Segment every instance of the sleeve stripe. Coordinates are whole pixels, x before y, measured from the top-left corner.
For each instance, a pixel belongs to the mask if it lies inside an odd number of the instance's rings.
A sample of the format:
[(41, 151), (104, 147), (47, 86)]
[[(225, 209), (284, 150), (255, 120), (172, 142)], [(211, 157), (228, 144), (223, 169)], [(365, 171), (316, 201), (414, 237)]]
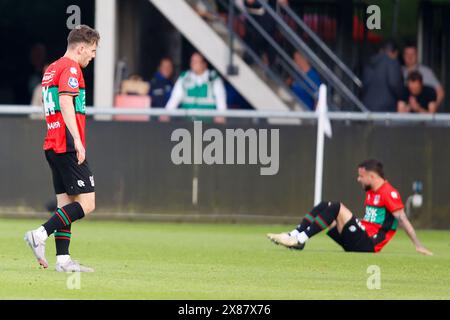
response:
[(63, 91), (58, 93), (59, 95), (63, 95), (78, 96), (79, 94), (79, 92), (73, 92)]

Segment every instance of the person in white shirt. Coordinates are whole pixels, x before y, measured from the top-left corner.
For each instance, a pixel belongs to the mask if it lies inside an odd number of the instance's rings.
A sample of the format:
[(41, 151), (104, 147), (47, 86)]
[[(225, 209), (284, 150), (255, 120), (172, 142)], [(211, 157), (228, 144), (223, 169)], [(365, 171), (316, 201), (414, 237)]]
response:
[[(178, 79), (175, 85), (170, 98), (166, 106), (166, 110), (174, 110), (178, 108), (187, 109), (200, 109), (225, 111), (227, 108), (225, 87), (222, 80), (216, 71), (208, 69), (207, 64), (203, 56), (198, 53), (194, 53), (191, 58), (190, 70), (182, 73)], [(216, 118), (215, 121), (221, 123), (223, 122), (223, 118)]]

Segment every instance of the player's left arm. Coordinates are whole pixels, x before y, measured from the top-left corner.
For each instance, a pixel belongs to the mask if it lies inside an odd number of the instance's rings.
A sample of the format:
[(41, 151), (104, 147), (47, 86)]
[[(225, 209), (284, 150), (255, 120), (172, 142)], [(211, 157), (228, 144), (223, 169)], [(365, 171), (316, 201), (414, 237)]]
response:
[(417, 252), (429, 256), (433, 255), (433, 253), (424, 247), (419, 240), (413, 227), (406, 215), (403, 208), (394, 212), (393, 213), (394, 217), (398, 219), (400, 225), (405, 231), (415, 246)]

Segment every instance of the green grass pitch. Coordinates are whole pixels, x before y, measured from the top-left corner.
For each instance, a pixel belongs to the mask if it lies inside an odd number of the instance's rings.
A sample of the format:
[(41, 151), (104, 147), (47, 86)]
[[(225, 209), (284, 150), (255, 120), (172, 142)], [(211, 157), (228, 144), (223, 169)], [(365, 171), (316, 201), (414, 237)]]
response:
[[(66, 285), (69, 275), (54, 272), (55, 250), (53, 236), (47, 243), (47, 257), (51, 266), (47, 270), (39, 269), (33, 255), (23, 240), (24, 232), (40, 225), (38, 220), (17, 220), (1, 219), (0, 224), (0, 299), (341, 299), (450, 299), (450, 231), (418, 231), (419, 238), (434, 252), (433, 258), (417, 254), (402, 229), (380, 254), (365, 254), (345, 253), (325, 235), (321, 234), (310, 241), (303, 252), (287, 250), (268, 241), (264, 235), (268, 232), (290, 231), (291, 226), (204, 224), (180, 224), (84, 221), (74, 224), (71, 251), (73, 258), (97, 269), (94, 274), (80, 274), (80, 289), (69, 290)], [(367, 289), (368, 268), (376, 264), (381, 270), (381, 290), (371, 290)]]

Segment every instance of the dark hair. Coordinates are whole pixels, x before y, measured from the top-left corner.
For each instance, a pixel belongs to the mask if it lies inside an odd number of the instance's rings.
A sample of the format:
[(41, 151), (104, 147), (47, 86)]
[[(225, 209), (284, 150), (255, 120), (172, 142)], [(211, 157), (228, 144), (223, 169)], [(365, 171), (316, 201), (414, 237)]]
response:
[(410, 81), (421, 81), (419, 82), (423, 83), (423, 79), (422, 74), (418, 71), (413, 71), (409, 73), (407, 79), (408, 83)]
[(161, 62), (168, 61), (170, 62), (173, 63), (172, 59), (168, 56), (163, 56), (161, 59), (160, 57), (159, 64), (160, 65), (163, 63)]
[(374, 159), (370, 159), (364, 161), (358, 165), (358, 168), (363, 168), (367, 171), (369, 171), (377, 173), (380, 177), (384, 179), (384, 173), (383, 164), (379, 161)]
[(396, 42), (392, 39), (387, 39), (382, 45), (382, 47), (383, 51), (390, 52), (394, 52), (398, 51), (398, 46)]
[(191, 56), (191, 59), (194, 55), (198, 55), (202, 59), (204, 63), (208, 63), (207, 62), (204, 56), (198, 51), (194, 51)]
[(93, 44), (98, 44), (100, 37), (99, 32), (86, 25), (77, 25), (69, 34), (67, 40), (69, 46), (80, 43)]
[(417, 50), (417, 45), (415, 41), (409, 40), (405, 42), (404, 49), (409, 48), (413, 48)]

